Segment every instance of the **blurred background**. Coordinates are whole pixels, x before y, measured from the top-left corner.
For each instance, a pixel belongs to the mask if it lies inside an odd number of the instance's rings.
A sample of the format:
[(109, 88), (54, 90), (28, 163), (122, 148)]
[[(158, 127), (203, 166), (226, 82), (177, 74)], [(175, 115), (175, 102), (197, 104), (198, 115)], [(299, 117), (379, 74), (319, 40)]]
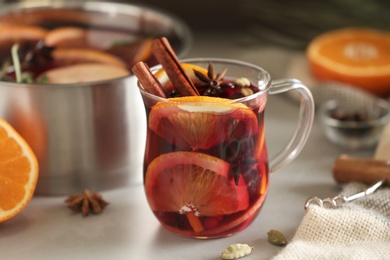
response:
[[(303, 49), (309, 40), (320, 33), (332, 29), (350, 26), (364, 26), (381, 29), (390, 30), (390, 1), (376, 0), (331, 0), (323, 1), (301, 0), (292, 1), (288, 0), (195, 0), (186, 1), (174, 0), (116, 0), (116, 2), (137, 3), (155, 7), (169, 11), (188, 23), (195, 32), (237, 31), (246, 35), (254, 42), (266, 41), (293, 48)], [(44, 0), (22, 0), (19, 2), (31, 2), (35, 1), (56, 2)], [(14, 0), (1, 0), (0, 3), (18, 2)], [(107, 3), (115, 1), (106, 0)]]

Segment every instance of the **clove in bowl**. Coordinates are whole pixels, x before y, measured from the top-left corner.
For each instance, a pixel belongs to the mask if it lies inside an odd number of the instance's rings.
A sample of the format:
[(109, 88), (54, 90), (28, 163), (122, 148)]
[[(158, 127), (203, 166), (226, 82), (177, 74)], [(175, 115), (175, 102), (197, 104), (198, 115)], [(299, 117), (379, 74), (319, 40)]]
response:
[(347, 104), (334, 100), (330, 100), (322, 104), (319, 110), (321, 123), (326, 137), (332, 142), (344, 148), (353, 150), (362, 149), (366, 149), (374, 147), (378, 142), (385, 125), (390, 122), (390, 104), (385, 100), (381, 99), (377, 99), (373, 102), (362, 104)]

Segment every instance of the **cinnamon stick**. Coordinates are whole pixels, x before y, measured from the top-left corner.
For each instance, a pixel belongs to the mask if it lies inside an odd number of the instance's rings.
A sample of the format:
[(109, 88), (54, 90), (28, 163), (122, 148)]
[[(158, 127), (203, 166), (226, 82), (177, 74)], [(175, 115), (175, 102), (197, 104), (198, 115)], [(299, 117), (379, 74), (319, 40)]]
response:
[(359, 158), (353, 157), (346, 155), (340, 155), (335, 161), (333, 167), (333, 176), (336, 181), (341, 183), (353, 181), (357, 181), (362, 182), (368, 184), (373, 184), (382, 179), (385, 179), (388, 184), (390, 183), (390, 162), (385, 160), (373, 159)]
[(158, 62), (162, 65), (166, 72), (173, 85), (179, 93), (183, 96), (194, 96), (199, 95), (199, 93), (191, 80), (182, 67), (176, 55), (168, 41), (165, 37), (161, 37), (153, 40), (152, 45), (152, 51)]
[(152, 73), (147, 65), (143, 62), (137, 62), (132, 68), (133, 73), (137, 76), (138, 79), (140, 84), (141, 84), (145, 91), (154, 95), (166, 98), (166, 96), (164, 92), (160, 82), (157, 79)]

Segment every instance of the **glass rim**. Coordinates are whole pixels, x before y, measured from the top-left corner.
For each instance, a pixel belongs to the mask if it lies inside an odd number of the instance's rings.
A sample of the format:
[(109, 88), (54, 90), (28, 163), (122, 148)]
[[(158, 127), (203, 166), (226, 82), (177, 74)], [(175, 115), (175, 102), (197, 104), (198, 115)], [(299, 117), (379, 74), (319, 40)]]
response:
[[(235, 99), (231, 99), (225, 98), (227, 103), (241, 103), (249, 101), (267, 93), (271, 86), (271, 77), (268, 71), (259, 66), (255, 65), (251, 63), (239, 60), (222, 58), (187, 58), (178, 60), (182, 63), (198, 63), (203, 62), (207, 63), (210, 61), (214, 63), (223, 63), (242, 66), (258, 71), (265, 75), (265, 86), (257, 92), (247, 96)], [(169, 102), (171, 98), (166, 98), (160, 97), (150, 93), (144, 90), (137, 79), (137, 85), (140, 92), (144, 95), (157, 101), (162, 102)], [(151, 67), (150, 69), (152, 73), (162, 68), (161, 64)], [(197, 103), (197, 101), (190, 101), (187, 103)], [(202, 103), (208, 103), (203, 101), (202, 101)]]

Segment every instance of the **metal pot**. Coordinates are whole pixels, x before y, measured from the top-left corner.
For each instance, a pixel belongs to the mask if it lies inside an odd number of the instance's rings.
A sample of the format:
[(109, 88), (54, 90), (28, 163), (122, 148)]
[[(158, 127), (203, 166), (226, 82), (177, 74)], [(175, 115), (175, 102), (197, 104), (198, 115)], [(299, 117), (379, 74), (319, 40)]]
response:
[[(9, 122), (27, 140), (37, 157), (40, 169), (36, 194), (47, 195), (63, 195), (79, 192), (86, 188), (93, 190), (104, 190), (142, 182), (142, 165), (146, 132), (145, 112), (138, 89), (129, 87), (135, 79), (134, 75), (113, 80), (78, 84), (56, 85), (23, 84), (0, 82), (0, 116)], [(127, 4), (81, 1), (74, 2), (66, 1), (60, 2), (34, 1), (18, 3), (2, 7), (0, 13), (0, 22), (20, 22), (53, 24), (52, 19), (64, 21), (70, 16), (53, 15), (53, 11), (60, 14), (64, 12), (82, 12), (79, 22), (85, 22), (85, 26), (94, 25), (108, 25), (142, 34), (158, 36), (163, 35), (173, 40), (177, 53), (182, 56), (188, 48), (191, 40), (191, 35), (186, 25), (180, 20), (165, 12), (145, 7)], [(52, 14), (47, 16), (34, 17), (35, 12)]]

